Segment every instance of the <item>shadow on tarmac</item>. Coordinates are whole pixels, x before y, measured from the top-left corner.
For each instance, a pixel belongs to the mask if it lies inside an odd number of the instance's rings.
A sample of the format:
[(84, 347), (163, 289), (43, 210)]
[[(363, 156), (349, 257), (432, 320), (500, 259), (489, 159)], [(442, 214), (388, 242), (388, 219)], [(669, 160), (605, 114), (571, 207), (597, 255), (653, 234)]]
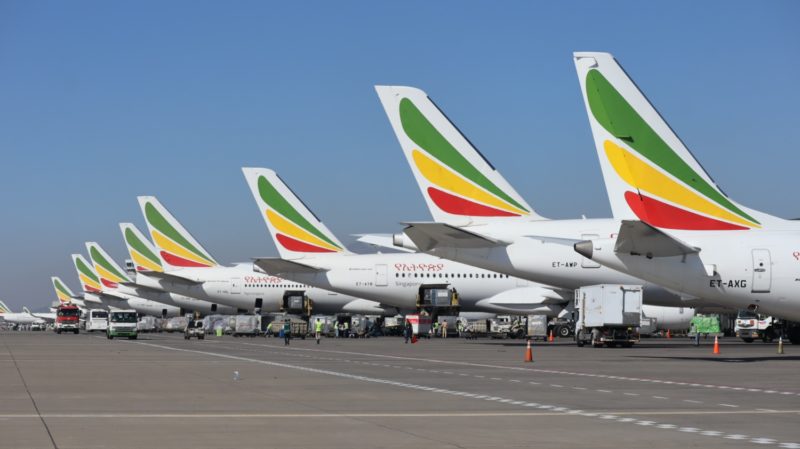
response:
[(748, 357), (731, 357), (709, 356), (692, 357), (684, 356), (652, 356), (634, 355), (629, 358), (650, 359), (665, 359), (691, 361), (698, 361), (705, 362), (709, 361), (725, 363), (751, 363), (773, 361), (800, 361), (800, 356), (792, 356), (778, 355), (770, 356)]

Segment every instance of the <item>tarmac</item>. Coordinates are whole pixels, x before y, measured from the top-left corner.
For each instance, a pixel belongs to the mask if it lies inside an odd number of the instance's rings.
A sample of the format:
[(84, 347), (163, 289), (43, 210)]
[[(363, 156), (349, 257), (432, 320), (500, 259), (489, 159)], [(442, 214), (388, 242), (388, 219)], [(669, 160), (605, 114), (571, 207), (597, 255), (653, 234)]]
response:
[(777, 354), (776, 344), (744, 343), (732, 338), (722, 339), (720, 355), (712, 355), (712, 339), (695, 348), (687, 339), (646, 339), (632, 349), (578, 348), (570, 341), (533, 344), (533, 363), (524, 363), (525, 342), (518, 340), (424, 339), (412, 345), (397, 337), (354, 339), (293, 340), (287, 348), (280, 339), (217, 337), (187, 341), (180, 334), (142, 334), (138, 341), (108, 340), (101, 334), (57, 335), (51, 332), (8, 332), (0, 333), (0, 448), (350, 448), (628, 448), (722, 448), (753, 447), (800, 448), (800, 348), (787, 344), (783, 355)]

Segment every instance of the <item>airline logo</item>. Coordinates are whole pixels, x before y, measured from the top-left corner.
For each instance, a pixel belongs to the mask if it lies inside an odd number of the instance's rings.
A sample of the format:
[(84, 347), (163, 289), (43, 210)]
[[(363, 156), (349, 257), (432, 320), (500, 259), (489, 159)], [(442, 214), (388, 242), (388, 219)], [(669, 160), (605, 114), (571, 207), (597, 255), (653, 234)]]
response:
[(290, 251), (309, 253), (331, 253), (344, 251), (342, 247), (336, 243), (335, 239), (321, 231), (310, 222), (287, 201), (269, 181), (266, 177), (260, 175), (257, 182), (259, 197), (269, 207), (264, 210), (267, 220), (275, 231), (275, 239), (282, 246)]
[(169, 264), (176, 267), (211, 267), (217, 265), (210, 256), (194, 245), (177, 230), (168, 221), (157, 209), (152, 203), (146, 202), (144, 209), (146, 219), (151, 228), (151, 237), (160, 250), (160, 254), (164, 261)]
[(64, 303), (71, 303), (72, 295), (68, 288), (57, 278), (53, 278), (53, 283), (59, 302)]
[(124, 282), (130, 282), (130, 279), (124, 274), (120, 272), (118, 268), (105, 257), (98, 249), (95, 245), (90, 245), (89, 251), (92, 262), (103, 286), (113, 289), (118, 288), (118, 284)]
[(142, 241), (139, 235), (129, 227), (124, 228), (124, 237), (131, 257), (134, 262), (136, 271), (143, 272), (163, 272), (163, 268), (160, 259), (151, 249), (148, 244)]
[(12, 313), (2, 301), (0, 301), (0, 314)]
[(685, 161), (663, 140), (599, 71), (593, 68), (588, 72), (586, 82), (587, 97), (592, 116), (611, 136), (603, 141), (605, 156), (621, 179), (632, 188), (624, 193), (625, 201), (638, 218), (656, 227), (687, 230), (743, 230), (761, 227), (759, 222), (736, 206), (714, 185), (708, 182)]
[(100, 293), (102, 288), (98, 276), (95, 274), (93, 269), (86, 264), (82, 257), (75, 257), (75, 264), (78, 271), (79, 278), (83, 286), (83, 290), (87, 292)]
[(441, 210), (454, 215), (492, 217), (506, 217), (525, 216), (530, 214), (529, 210), (500, 188), (471, 163), (432, 125), (410, 99), (404, 97), (399, 104), (399, 116), (404, 131), (417, 148), (412, 149), (412, 158), (417, 169), (432, 185), (426, 189), (426, 194)]

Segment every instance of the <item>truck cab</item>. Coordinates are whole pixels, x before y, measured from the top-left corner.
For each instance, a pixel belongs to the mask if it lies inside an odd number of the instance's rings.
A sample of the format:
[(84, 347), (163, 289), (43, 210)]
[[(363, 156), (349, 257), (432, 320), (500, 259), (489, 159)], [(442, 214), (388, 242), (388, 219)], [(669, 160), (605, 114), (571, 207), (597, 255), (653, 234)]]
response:
[(115, 337), (126, 337), (129, 339), (136, 339), (138, 336), (138, 330), (137, 326), (138, 322), (137, 312), (134, 310), (115, 310), (108, 313), (107, 338), (112, 339)]
[(71, 332), (78, 334), (80, 330), (80, 319), (81, 311), (75, 304), (62, 304), (57, 309), (54, 329), (57, 334), (61, 334), (63, 332)]
[(738, 312), (734, 328), (736, 336), (740, 338), (747, 343), (752, 343), (755, 339), (760, 338), (765, 342), (770, 342), (776, 337), (774, 317), (762, 315), (750, 310), (743, 309)]

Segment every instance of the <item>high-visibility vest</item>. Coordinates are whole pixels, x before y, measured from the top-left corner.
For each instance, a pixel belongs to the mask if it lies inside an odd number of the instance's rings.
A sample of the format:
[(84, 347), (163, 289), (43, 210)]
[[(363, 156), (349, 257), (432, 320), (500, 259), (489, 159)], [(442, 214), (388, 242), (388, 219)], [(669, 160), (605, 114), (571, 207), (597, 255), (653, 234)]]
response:
[(317, 321), (315, 325), (315, 331), (318, 332), (322, 332), (323, 324), (321, 321)]

